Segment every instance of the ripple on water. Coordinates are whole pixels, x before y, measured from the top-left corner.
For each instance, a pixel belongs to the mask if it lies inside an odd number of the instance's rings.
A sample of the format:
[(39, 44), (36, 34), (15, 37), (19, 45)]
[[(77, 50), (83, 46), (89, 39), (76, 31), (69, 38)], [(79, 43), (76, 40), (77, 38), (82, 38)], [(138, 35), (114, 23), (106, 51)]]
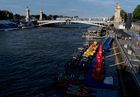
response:
[(35, 29), (30, 29), (13, 31), (1, 32), (0, 35), (0, 44), (1, 42), (0, 49), (0, 95), (1, 97), (5, 97), (10, 95), (12, 97), (33, 97), (29, 95), (35, 94), (46, 93), (46, 95), (50, 94), (52, 92), (47, 93), (49, 90), (53, 92), (55, 92), (52, 87), (53, 79), (57, 74), (60, 70), (63, 70), (63, 67), (66, 62), (70, 59), (72, 54), (78, 47), (82, 46), (82, 45), (84, 41), (81, 37), (83, 29), (75, 29), (53, 28), (33, 28)]

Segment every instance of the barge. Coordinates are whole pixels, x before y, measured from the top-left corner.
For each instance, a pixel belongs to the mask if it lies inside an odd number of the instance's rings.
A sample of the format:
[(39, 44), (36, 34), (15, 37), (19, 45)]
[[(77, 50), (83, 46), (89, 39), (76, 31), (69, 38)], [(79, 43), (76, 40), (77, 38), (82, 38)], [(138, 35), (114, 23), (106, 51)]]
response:
[(72, 58), (65, 66), (65, 71), (59, 75), (57, 80), (56, 81), (55, 86), (56, 84), (56, 89), (62, 92), (62, 94), (68, 95), (64, 97), (118, 97), (120, 96), (118, 84), (118, 80), (115, 77), (112, 72), (108, 71), (111, 69), (109, 67), (110, 63), (109, 61), (105, 59), (105, 55), (113, 53), (112, 52), (108, 50), (111, 48), (111, 43), (112, 45), (113, 38), (109, 37), (105, 39), (104, 38), (104, 42), (100, 41), (95, 41), (91, 43), (84, 45), (82, 48), (78, 48), (78, 49), (77, 53), (74, 54)]

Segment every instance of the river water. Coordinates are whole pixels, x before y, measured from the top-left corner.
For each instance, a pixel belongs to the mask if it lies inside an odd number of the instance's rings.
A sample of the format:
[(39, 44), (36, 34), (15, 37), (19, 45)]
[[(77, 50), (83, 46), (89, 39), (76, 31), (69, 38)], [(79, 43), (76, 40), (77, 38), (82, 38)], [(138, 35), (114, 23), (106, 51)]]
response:
[[(64, 66), (64, 65), (71, 57), (73, 53), (77, 48), (82, 46), (85, 41), (81, 38), (82, 34), (82, 31), (86, 30), (85, 29), (59, 28), (51, 28), (44, 27), (40, 28), (37, 28), (21, 30), (14, 31), (0, 32), (0, 97), (35, 97), (35, 95), (42, 94), (47, 95), (51, 95), (53, 80), (57, 75), (59, 71), (63, 70)], [(48, 97), (50, 96), (45, 96)]]

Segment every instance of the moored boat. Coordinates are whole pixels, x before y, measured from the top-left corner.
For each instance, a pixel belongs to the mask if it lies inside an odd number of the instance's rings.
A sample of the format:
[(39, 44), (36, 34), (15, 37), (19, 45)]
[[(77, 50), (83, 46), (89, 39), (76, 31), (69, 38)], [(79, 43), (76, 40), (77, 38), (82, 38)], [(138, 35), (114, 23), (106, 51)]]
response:
[[(111, 43), (113, 43), (108, 40), (113, 40), (107, 38), (103, 44), (102, 41), (98, 42), (92, 42), (88, 44), (83, 46), (83, 48), (79, 48), (77, 52), (73, 54), (72, 59), (68, 64), (70, 64), (65, 71), (65, 73), (61, 75), (57, 81), (57, 89), (62, 89), (65, 94), (71, 97), (116, 97), (120, 96), (117, 94), (119, 94), (116, 88), (113, 75), (107, 73), (110, 72), (104, 67), (108, 64), (105, 64), (105, 55), (106, 51), (104, 51), (104, 46), (108, 45), (111, 47)], [(107, 48), (107, 50), (110, 49), (110, 48)]]

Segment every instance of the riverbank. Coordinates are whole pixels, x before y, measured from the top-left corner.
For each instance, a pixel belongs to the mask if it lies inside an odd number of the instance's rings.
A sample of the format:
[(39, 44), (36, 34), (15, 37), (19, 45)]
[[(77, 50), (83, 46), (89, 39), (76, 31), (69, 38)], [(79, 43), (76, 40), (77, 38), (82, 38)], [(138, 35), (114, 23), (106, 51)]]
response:
[[(86, 25), (86, 26), (82, 24), (76, 24), (78, 25), (74, 24), (70, 24), (62, 25), (52, 24), (54, 25), (49, 25), (43, 26), (43, 27), (47, 27), (50, 28), (48, 27), (55, 28), (63, 28), (74, 29), (72, 28), (77, 29), (84, 29), (82, 28), (86, 29), (90, 26), (88, 25)], [(25, 29), (29, 29), (42, 27), (38, 25), (36, 25), (34, 26), (29, 27), (31, 26), (27, 27), (29, 26), (26, 27), (16, 28), (0, 28), (0, 32), (5, 31), (12, 31)]]
[(26, 21), (12, 20), (0, 20), (0, 31), (10, 31), (22, 29), (27, 29), (36, 27), (37, 23), (33, 21), (26, 22)]

